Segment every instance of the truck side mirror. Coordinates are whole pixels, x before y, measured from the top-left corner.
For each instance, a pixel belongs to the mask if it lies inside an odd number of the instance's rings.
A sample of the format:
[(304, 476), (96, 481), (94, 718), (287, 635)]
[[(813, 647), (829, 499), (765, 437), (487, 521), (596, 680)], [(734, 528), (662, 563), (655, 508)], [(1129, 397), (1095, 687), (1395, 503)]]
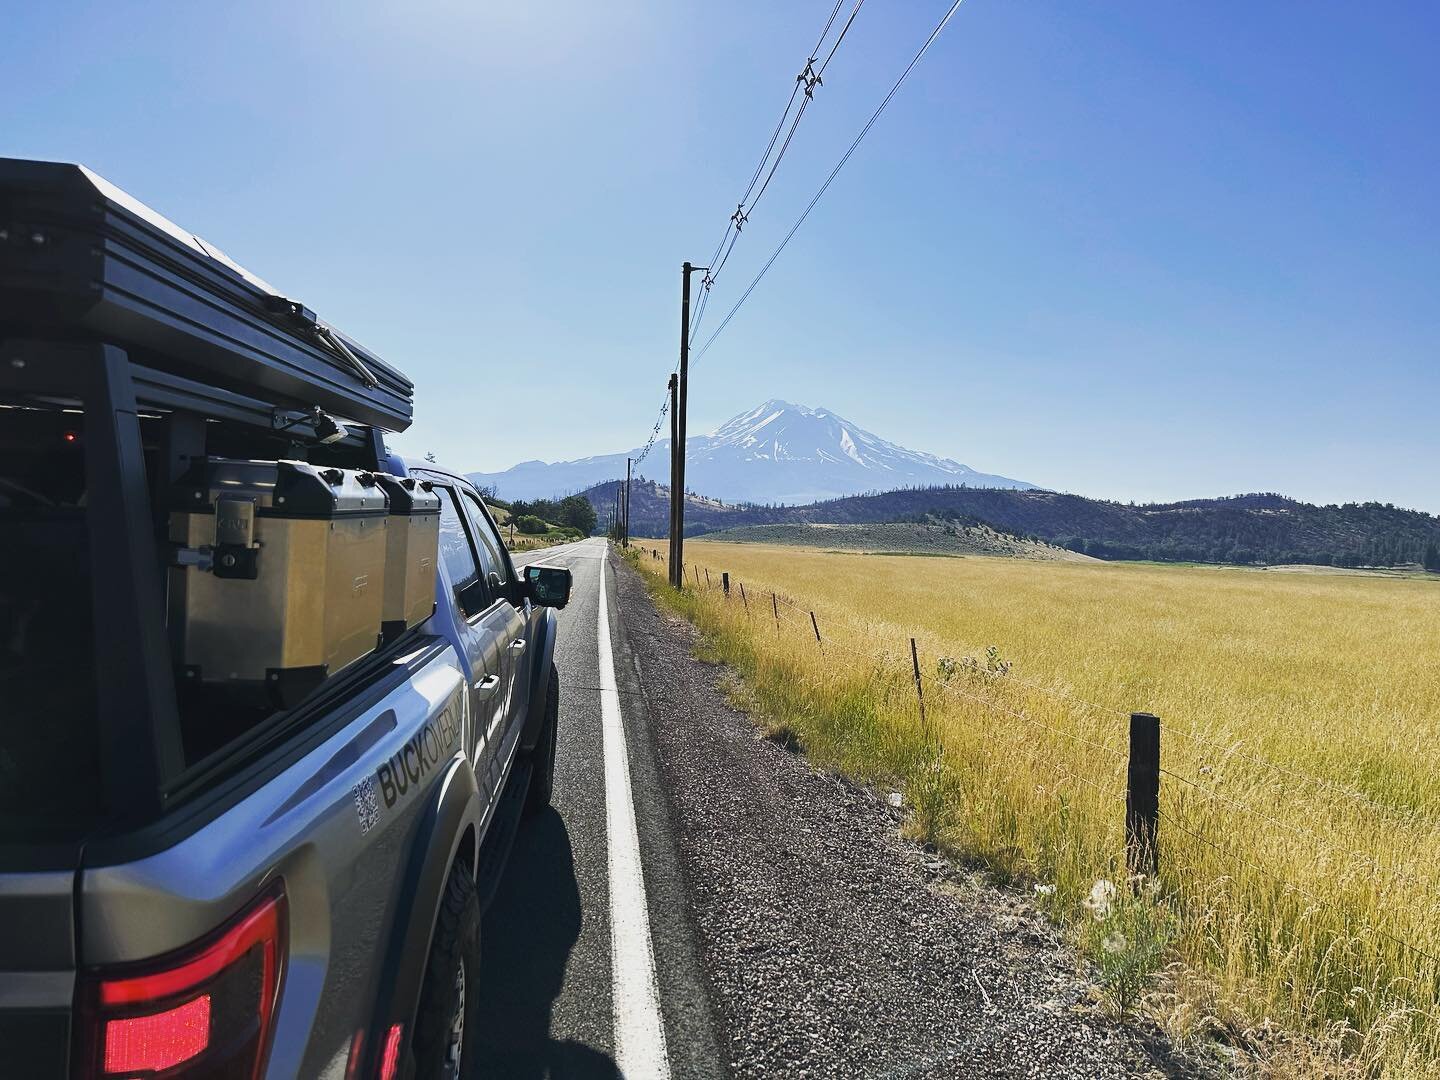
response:
[(572, 573), (568, 568), (544, 565), (530, 565), (525, 567), (525, 580), (528, 594), (539, 605), (561, 609), (565, 607), (569, 600), (572, 584)]

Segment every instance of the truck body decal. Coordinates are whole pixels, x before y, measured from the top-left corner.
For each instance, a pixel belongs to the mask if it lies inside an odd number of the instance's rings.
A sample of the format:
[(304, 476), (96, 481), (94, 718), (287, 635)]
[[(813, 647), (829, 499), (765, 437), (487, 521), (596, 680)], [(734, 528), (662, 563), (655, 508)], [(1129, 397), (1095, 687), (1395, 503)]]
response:
[(414, 787), (438, 764), (450, 756), (448, 752), (457, 741), (460, 733), (458, 710), (453, 701), (437, 716), (428, 721), (399, 751), (378, 767), (375, 778), (379, 785), (386, 809), (391, 808)]

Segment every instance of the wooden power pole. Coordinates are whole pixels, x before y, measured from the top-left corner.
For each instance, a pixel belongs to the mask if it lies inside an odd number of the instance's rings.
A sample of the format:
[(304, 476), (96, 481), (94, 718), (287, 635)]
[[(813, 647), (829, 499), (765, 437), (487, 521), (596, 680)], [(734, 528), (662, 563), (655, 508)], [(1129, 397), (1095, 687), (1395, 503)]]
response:
[(671, 541), (669, 550), (668, 579), (670, 584), (678, 589), (681, 585), (677, 547), (675, 543), (677, 514), (680, 503), (677, 496), (676, 465), (678, 438), (678, 377), (673, 372), (669, 379), (670, 407), (670, 493), (669, 534)]
[(623, 500), (622, 519), (622, 546), (628, 547), (630, 524), (630, 498), (631, 486), (632, 458), (627, 457), (627, 468)]
[(687, 261), (682, 266), (682, 294), (680, 360), (678, 378), (678, 395), (671, 399), (675, 402), (675, 415), (671, 425), (675, 435), (672, 444), (672, 509), (671, 532), (672, 570), (671, 583), (678, 588), (683, 584), (683, 547), (686, 432), (690, 322), (691, 275), (697, 269)]

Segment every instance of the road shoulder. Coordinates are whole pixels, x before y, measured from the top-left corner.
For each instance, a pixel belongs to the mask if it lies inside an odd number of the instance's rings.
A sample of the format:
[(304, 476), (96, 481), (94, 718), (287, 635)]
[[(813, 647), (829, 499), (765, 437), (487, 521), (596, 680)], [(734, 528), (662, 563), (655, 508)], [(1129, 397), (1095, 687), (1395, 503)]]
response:
[(608, 558), (612, 588), (607, 589), (615, 680), (626, 730), (634, 810), (643, 866), (655, 973), (665, 1031), (670, 1073), (677, 1080), (717, 1080), (731, 1075), (725, 1065), (725, 1043), (711, 986), (705, 976), (698, 929), (689, 900), (691, 889), (673, 827), (675, 809), (669, 797), (668, 781), (658, 759), (653, 734), (655, 721), (640, 682), (640, 665), (617, 600), (622, 579), (634, 573), (618, 559)]
[[(652, 910), (689, 895), (690, 948), (697, 950), (729, 1072), (738, 1077), (1118, 1077), (1178, 1075), (1152, 1036), (1111, 1022), (1092, 1009), (1073, 954), (1025, 900), (957, 871), (900, 838), (893, 811), (874, 794), (811, 768), (803, 759), (760, 737), (751, 719), (730, 706), (718, 684), (726, 673), (693, 657), (694, 629), (657, 609), (636, 572), (613, 558), (617, 673), (628, 709), (645, 723), (631, 750), (637, 793), (644, 787), (674, 830), (641, 827), (641, 833), (667, 837), (682, 882), (651, 894)], [(657, 938), (656, 968), (671, 967)]]

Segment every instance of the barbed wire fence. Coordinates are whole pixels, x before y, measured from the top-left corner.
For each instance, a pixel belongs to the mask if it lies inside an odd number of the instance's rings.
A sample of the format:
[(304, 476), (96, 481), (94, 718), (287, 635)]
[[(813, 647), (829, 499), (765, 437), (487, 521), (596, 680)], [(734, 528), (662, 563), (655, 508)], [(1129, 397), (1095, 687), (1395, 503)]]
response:
[[(1275, 831), (1333, 859), (1334, 872), (1352, 870), (1368, 875), (1375, 889), (1402, 882), (1428, 898), (1431, 909), (1440, 912), (1440, 880), (1411, 866), (1400, 866), (1349, 846), (1315, 828), (1276, 816), (1255, 802), (1221, 789), (1226, 766), (1241, 765), (1255, 790), (1280, 799), (1305, 799), (1306, 793), (1325, 792), (1360, 814), (1440, 835), (1417, 811), (1390, 806), (1346, 784), (1272, 761), (1235, 741), (1223, 742), (1150, 714), (1097, 703), (1063, 689), (1018, 677), (1007, 667), (990, 668), (978, 657), (933, 656), (933, 670), (924, 670), (918, 643), (912, 636), (894, 653), (861, 650), (824, 629), (841, 626), (862, 639), (874, 639), (879, 624), (820, 608), (767, 583), (745, 581), (728, 572), (689, 561), (687, 582), (700, 592), (721, 593), (727, 603), (738, 602), (746, 618), (770, 622), (773, 633), (807, 637), (813, 647), (913, 681), (916, 705), (923, 726), (927, 701), (962, 700), (988, 716), (1015, 723), (1052, 740), (1063, 740), (1091, 759), (1111, 763), (1110, 777), (1123, 776), (1123, 784), (1108, 783), (1099, 775), (1086, 776), (1030, 744), (1028, 760), (1051, 771), (1062, 784), (1075, 784), (1095, 792), (1103, 805), (1124, 806), (1124, 868), (1134, 879), (1157, 878), (1161, 869), (1160, 825), (1236, 867), (1250, 871), (1333, 915), (1358, 936), (1372, 935), (1424, 961), (1440, 980), (1440, 955), (1371, 921), (1355, 926), (1352, 912), (1251, 857), (1217, 834), (1216, 807), (1231, 811), (1223, 829), (1232, 829), (1237, 819)], [(1035, 693), (1062, 709), (1078, 710), (1129, 725), (1126, 746), (1113, 745), (1049, 723), (1027, 710), (976, 690), (975, 685)], [(1195, 776), (1160, 760), (1161, 731), (1188, 747), (1198, 764)], [(1001, 745), (992, 727), (973, 749), (1000, 768)], [(663, 558), (658, 548), (650, 548), (653, 559)], [(930, 732), (943, 753), (939, 732)]]

